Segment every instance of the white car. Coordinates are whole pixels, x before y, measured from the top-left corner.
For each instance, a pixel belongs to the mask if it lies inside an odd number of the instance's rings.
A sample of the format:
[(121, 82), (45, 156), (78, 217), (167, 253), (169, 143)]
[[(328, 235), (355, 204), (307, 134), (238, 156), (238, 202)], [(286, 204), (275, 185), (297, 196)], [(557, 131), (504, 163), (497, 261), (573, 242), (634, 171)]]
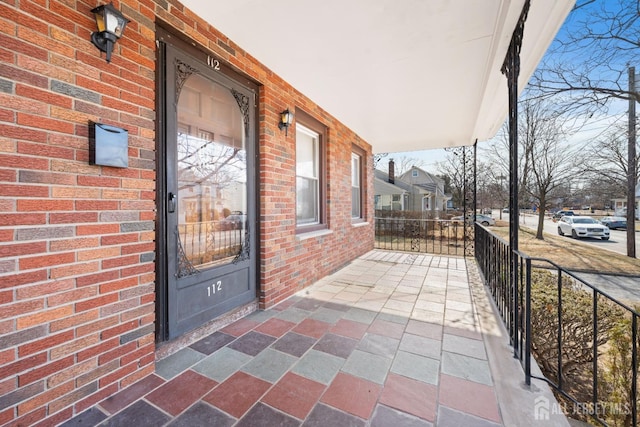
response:
[[(495, 225), (495, 221), (492, 217), (480, 214), (476, 214), (475, 217), (475, 222), (477, 222), (485, 226)], [(456, 223), (461, 223), (463, 220), (463, 216), (456, 216), (451, 218), (451, 222), (452, 221)], [(467, 224), (473, 224), (473, 221), (471, 220), (471, 216), (467, 216)]]
[(610, 237), (610, 231), (607, 226), (603, 225), (593, 218), (586, 216), (562, 216), (558, 222), (558, 234), (562, 236), (566, 235), (570, 235), (574, 238), (589, 237), (598, 237), (604, 240), (608, 240)]

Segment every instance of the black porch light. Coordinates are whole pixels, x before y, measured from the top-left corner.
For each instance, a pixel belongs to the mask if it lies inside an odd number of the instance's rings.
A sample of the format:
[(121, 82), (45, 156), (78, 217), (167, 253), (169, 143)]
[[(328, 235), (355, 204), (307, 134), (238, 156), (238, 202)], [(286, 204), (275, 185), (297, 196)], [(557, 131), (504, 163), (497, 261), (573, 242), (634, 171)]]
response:
[(99, 6), (91, 10), (94, 15), (97, 25), (98, 31), (91, 34), (91, 41), (99, 50), (106, 53), (106, 62), (110, 62), (114, 43), (121, 37), (128, 22), (131, 22), (126, 18), (111, 3), (103, 5)]
[(288, 128), (291, 124), (293, 121), (293, 113), (290, 112), (288, 108), (280, 113), (280, 120), (278, 126), (280, 130), (285, 129), (285, 135), (287, 136), (288, 132)]

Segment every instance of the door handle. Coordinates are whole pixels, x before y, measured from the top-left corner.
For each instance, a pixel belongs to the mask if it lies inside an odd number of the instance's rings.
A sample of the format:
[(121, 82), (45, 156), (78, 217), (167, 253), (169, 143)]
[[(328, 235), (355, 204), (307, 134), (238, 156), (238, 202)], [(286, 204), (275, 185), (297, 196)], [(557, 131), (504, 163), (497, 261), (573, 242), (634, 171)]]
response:
[(171, 192), (169, 192), (168, 195), (168, 212), (170, 213), (174, 213), (176, 208), (176, 203), (177, 195)]

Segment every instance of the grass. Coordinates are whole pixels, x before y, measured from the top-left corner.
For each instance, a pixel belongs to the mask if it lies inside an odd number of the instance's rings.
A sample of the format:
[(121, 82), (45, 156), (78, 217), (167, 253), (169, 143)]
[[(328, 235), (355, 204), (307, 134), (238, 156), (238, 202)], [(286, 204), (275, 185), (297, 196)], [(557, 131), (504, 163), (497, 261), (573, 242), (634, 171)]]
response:
[[(552, 261), (559, 265), (569, 269), (607, 273), (640, 275), (640, 260), (593, 246), (573, 239), (548, 234), (544, 233), (544, 240), (535, 239), (535, 230), (520, 228), (518, 238), (520, 251), (532, 257), (544, 258)], [(509, 227), (499, 225), (490, 229), (502, 238), (508, 241), (509, 235)]]

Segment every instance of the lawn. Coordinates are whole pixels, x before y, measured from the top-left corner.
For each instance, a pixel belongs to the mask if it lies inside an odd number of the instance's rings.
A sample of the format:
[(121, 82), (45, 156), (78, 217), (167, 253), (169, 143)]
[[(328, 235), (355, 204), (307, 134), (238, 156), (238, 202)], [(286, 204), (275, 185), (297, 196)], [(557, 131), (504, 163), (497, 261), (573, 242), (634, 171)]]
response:
[[(636, 258), (630, 258), (624, 255), (599, 248), (576, 240), (548, 234), (544, 234), (544, 240), (535, 239), (535, 231), (521, 228), (519, 232), (519, 250), (530, 256), (548, 259), (568, 269), (590, 271), (605, 273), (627, 274), (640, 275), (640, 260)], [(508, 241), (510, 228), (503, 226), (490, 227), (493, 232)]]

